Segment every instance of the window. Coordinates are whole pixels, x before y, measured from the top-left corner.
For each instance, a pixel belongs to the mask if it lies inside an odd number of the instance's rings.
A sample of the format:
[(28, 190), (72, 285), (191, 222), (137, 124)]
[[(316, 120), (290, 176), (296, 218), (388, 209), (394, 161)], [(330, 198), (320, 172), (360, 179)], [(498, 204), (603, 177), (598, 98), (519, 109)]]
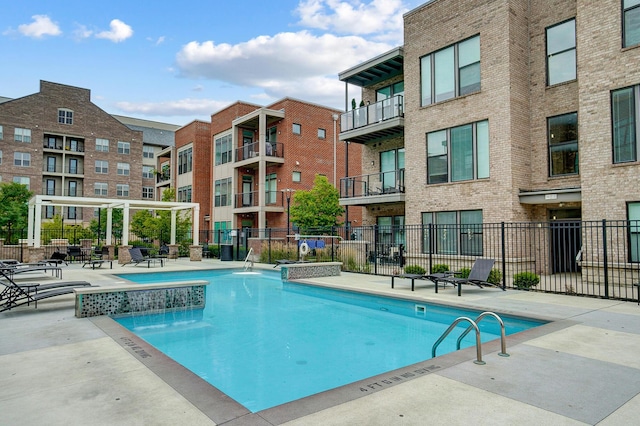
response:
[(578, 154), (578, 132), (577, 113), (571, 113), (554, 117), (550, 117), (547, 121), (549, 152), (550, 176), (558, 176), (572, 174), (577, 174), (579, 169)]
[(318, 138), (321, 139), (325, 139), (326, 137), (326, 130), (321, 128), (318, 128)]
[(55, 207), (53, 206), (46, 206), (44, 210), (44, 212), (45, 218), (50, 219), (54, 217), (55, 215)]
[(270, 127), (267, 132), (266, 139), (269, 142), (273, 143), (277, 142), (277, 126), (272, 126), (274, 127)]
[(68, 184), (68, 191), (67, 195), (70, 196), (77, 196), (81, 195), (78, 191), (78, 182), (76, 181), (69, 181)]
[(215, 207), (227, 206), (231, 206), (231, 178), (224, 178), (226, 179), (215, 180), (215, 198), (214, 203)]
[(15, 152), (14, 155), (14, 164), (15, 166), (28, 167), (30, 166), (31, 158), (31, 157), (30, 153)]
[(76, 159), (69, 159), (68, 173), (71, 174), (79, 174), (80, 172), (78, 165), (78, 160)]
[(230, 232), (231, 230), (231, 221), (222, 221), (220, 222), (214, 222), (214, 235), (213, 242), (217, 244), (222, 243), (232, 243), (233, 239)]
[(421, 105), (424, 106), (461, 96), (480, 91), (481, 87), (480, 56), (480, 36), (478, 35), (425, 56), (421, 58)]
[(640, 43), (640, 0), (623, 0), (623, 47), (629, 47)]
[(612, 101), (613, 163), (633, 162), (638, 160), (638, 122), (637, 118), (638, 104), (640, 97), (640, 85), (628, 88), (621, 89), (612, 92)]
[(575, 25), (575, 19), (573, 19), (546, 29), (547, 70), (547, 84), (549, 86), (576, 79), (576, 48)]
[(395, 248), (401, 244), (406, 244), (405, 239), (405, 216), (381, 216), (377, 218), (378, 232), (378, 241), (379, 245), (377, 248), (378, 252), (381, 253), (390, 255), (392, 246)]
[(73, 112), (72, 110), (64, 109), (60, 108), (62, 109), (58, 109), (58, 123), (62, 124), (66, 124), (70, 125), (73, 124)]
[(427, 134), (427, 183), (432, 184), (480, 179), (489, 177), (489, 141), (488, 122), (486, 120), (449, 129), (432, 132)]
[(121, 154), (130, 154), (130, 143), (128, 142), (118, 141), (118, 153)]
[(108, 162), (106, 161), (100, 160), (96, 160), (95, 163), (95, 172), (99, 174), (108, 174)]
[(301, 182), (301, 172), (297, 171), (293, 171), (292, 174), (292, 182)]
[(142, 187), (142, 198), (145, 199), (154, 199), (154, 187)]
[(108, 194), (108, 183), (96, 182), (94, 185), (94, 195), (101, 196), (107, 196)]
[(3, 127), (4, 126), (0, 125), (0, 140), (4, 139), (3, 138)]
[(153, 146), (148, 145), (144, 145), (143, 148), (143, 158), (154, 158), (155, 153), (154, 148)]
[(117, 184), (116, 187), (116, 195), (119, 196), (124, 197), (128, 197), (129, 195), (129, 185), (127, 184)]
[(192, 171), (192, 147), (187, 149), (183, 150), (178, 153), (178, 174), (184, 174)]
[(70, 219), (76, 219), (77, 217), (77, 208), (75, 207), (68, 207), (67, 214), (67, 218)]
[(142, 166), (142, 177), (145, 178), (153, 178), (153, 172), (154, 168), (151, 166)]
[(103, 139), (97, 138), (96, 141), (96, 151), (99, 152), (109, 152), (109, 140), (107, 139)]
[(50, 156), (46, 158), (46, 172), (52, 173), (50, 172), (56, 172), (56, 157)]
[(31, 142), (31, 129), (15, 128), (14, 133), (14, 141), (18, 142), (29, 143)]
[(278, 195), (277, 184), (277, 173), (272, 173), (265, 176), (265, 202), (267, 205), (272, 204), (276, 204)]
[[(405, 150), (404, 147), (400, 149), (389, 150), (380, 153), (380, 171), (381, 189), (385, 192), (393, 192), (400, 191), (404, 185)], [(375, 189), (373, 188), (369, 188), (370, 191)]]
[(45, 195), (53, 196), (56, 195), (55, 184), (55, 180), (53, 179), (47, 179), (45, 183)]
[(469, 255), (474, 256), (482, 256), (483, 252), (483, 218), (481, 210), (473, 210), (469, 211), (456, 211), (434, 212), (422, 213), (422, 229), (423, 233), (422, 252), (425, 253)]
[(232, 161), (232, 135), (229, 134), (215, 139), (214, 146), (215, 144), (215, 165), (219, 165), (228, 163)]
[(629, 223), (629, 251), (630, 262), (640, 262), (640, 202), (627, 203), (627, 212)]
[(13, 182), (25, 185), (27, 189), (30, 189), (30, 179), (29, 177), (15, 176), (13, 178)]
[(189, 185), (187, 186), (179, 187), (177, 193), (177, 201), (180, 202), (191, 202), (192, 200), (192, 187), (193, 186)]
[(292, 129), (293, 134), (301, 135), (301, 125), (293, 122)]
[(117, 163), (117, 175), (124, 176), (129, 176), (130, 174), (130, 167), (129, 163)]
[(0, 149), (0, 166), (2, 163), (2, 152)]

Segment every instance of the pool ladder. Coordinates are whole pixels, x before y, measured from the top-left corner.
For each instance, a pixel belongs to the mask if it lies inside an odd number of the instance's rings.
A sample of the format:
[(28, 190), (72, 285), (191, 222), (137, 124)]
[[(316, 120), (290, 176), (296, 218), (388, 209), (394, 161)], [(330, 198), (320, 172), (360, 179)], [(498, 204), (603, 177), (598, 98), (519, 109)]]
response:
[(243, 267), (244, 271), (246, 271), (250, 268), (253, 268), (254, 264), (253, 258), (249, 261), (250, 256), (252, 256), (252, 247), (250, 247), (248, 252), (246, 258), (245, 258)]
[(470, 323), (469, 327), (461, 334), (457, 340), (456, 346), (456, 350), (459, 350), (463, 339), (473, 328), (476, 334), (476, 346), (477, 358), (474, 362), (475, 364), (482, 365), (487, 364), (482, 360), (481, 341), (480, 331), (477, 324), (483, 319), (488, 316), (492, 316), (499, 322), (501, 330), (501, 352), (497, 355), (507, 357), (510, 355), (506, 352), (506, 346), (505, 327), (501, 318), (496, 314), (492, 312), (482, 312), (475, 320), (475, 321), (467, 317), (458, 317), (440, 337), (434, 344), (432, 348), (432, 357), (436, 357), (436, 350), (438, 346), (456, 326), (459, 323), (465, 321)]

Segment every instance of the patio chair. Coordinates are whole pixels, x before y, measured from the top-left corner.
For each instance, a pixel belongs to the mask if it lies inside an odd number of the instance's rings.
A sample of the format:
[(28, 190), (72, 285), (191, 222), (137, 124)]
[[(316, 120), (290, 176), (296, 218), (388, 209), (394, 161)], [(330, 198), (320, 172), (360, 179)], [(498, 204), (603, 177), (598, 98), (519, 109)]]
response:
[(50, 258), (42, 260), (39, 263), (54, 265), (62, 265), (63, 263), (68, 266), (68, 262), (66, 261), (67, 255), (66, 253), (62, 253), (62, 252), (57, 251), (53, 253), (52, 253)]
[(124, 266), (130, 264), (138, 265), (142, 263), (147, 263), (148, 269), (153, 262), (155, 264), (159, 262), (161, 267), (165, 266), (164, 265), (164, 258), (149, 257), (145, 257), (142, 253), (139, 247), (135, 247), (129, 249), (131, 260), (121, 265)]
[(468, 277), (464, 278), (452, 276), (436, 276), (436, 274), (426, 275), (429, 280), (431, 276), (435, 282), (436, 280), (436, 287), (438, 282), (450, 283), (458, 286), (458, 296), (461, 296), (461, 288), (463, 284), (475, 285), (481, 288), (484, 286), (494, 286), (500, 288), (504, 291), (506, 290), (497, 284), (494, 284), (487, 281), (495, 262), (495, 259), (476, 259), (473, 265)]
[(87, 256), (87, 253), (79, 246), (68, 246), (67, 251), (68, 256), (72, 260), (78, 261), (82, 261), (86, 260)]
[(9, 263), (0, 262), (0, 269), (7, 275), (11, 277), (15, 275), (23, 273), (36, 272), (50, 272), (58, 278), (62, 278), (62, 270), (60, 267), (48, 264), (37, 262), (39, 263), (15, 263), (7, 264)]

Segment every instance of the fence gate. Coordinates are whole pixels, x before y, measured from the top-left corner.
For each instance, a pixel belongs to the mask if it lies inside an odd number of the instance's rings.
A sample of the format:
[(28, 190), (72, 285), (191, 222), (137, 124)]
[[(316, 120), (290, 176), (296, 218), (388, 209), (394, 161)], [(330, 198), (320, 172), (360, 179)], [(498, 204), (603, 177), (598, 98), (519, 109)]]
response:
[(552, 271), (554, 273), (579, 272), (579, 267), (576, 261), (576, 257), (582, 245), (581, 238), (581, 221), (577, 220), (563, 220), (559, 221), (554, 221), (550, 222), (550, 226)]

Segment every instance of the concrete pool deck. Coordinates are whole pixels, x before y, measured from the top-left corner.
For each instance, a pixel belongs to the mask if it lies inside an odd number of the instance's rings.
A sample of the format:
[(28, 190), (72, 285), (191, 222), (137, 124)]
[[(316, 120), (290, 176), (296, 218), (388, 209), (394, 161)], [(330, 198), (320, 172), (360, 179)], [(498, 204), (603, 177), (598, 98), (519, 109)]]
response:
[[(432, 283), (417, 280), (416, 291), (410, 292), (410, 280), (396, 280), (395, 290), (390, 288), (390, 277), (344, 273), (340, 276), (314, 279), (310, 283), (492, 311), (553, 319), (553, 323), (507, 338), (508, 357), (500, 357), (498, 341), (482, 345), (485, 365), (474, 365), (475, 349), (470, 348), (257, 413), (250, 413), (223, 394), (127, 332), (108, 318), (75, 319), (72, 295), (40, 301), (37, 309), (26, 305), (0, 314), (0, 423), (8, 425), (178, 425), (370, 425), (477, 424), (560, 425), (589, 424), (611, 425), (636, 424), (640, 407), (640, 307), (636, 303), (600, 299), (465, 286), (461, 298), (451, 286), (435, 294)], [(63, 268), (64, 280), (86, 280), (101, 286), (116, 286), (120, 280), (111, 274), (240, 267), (242, 262), (199, 261), (167, 261), (165, 268), (119, 267), (88, 270), (75, 263)], [(51, 282), (56, 279), (36, 272), (19, 280), (25, 282)], [(428, 357), (432, 348), (425, 348)]]

